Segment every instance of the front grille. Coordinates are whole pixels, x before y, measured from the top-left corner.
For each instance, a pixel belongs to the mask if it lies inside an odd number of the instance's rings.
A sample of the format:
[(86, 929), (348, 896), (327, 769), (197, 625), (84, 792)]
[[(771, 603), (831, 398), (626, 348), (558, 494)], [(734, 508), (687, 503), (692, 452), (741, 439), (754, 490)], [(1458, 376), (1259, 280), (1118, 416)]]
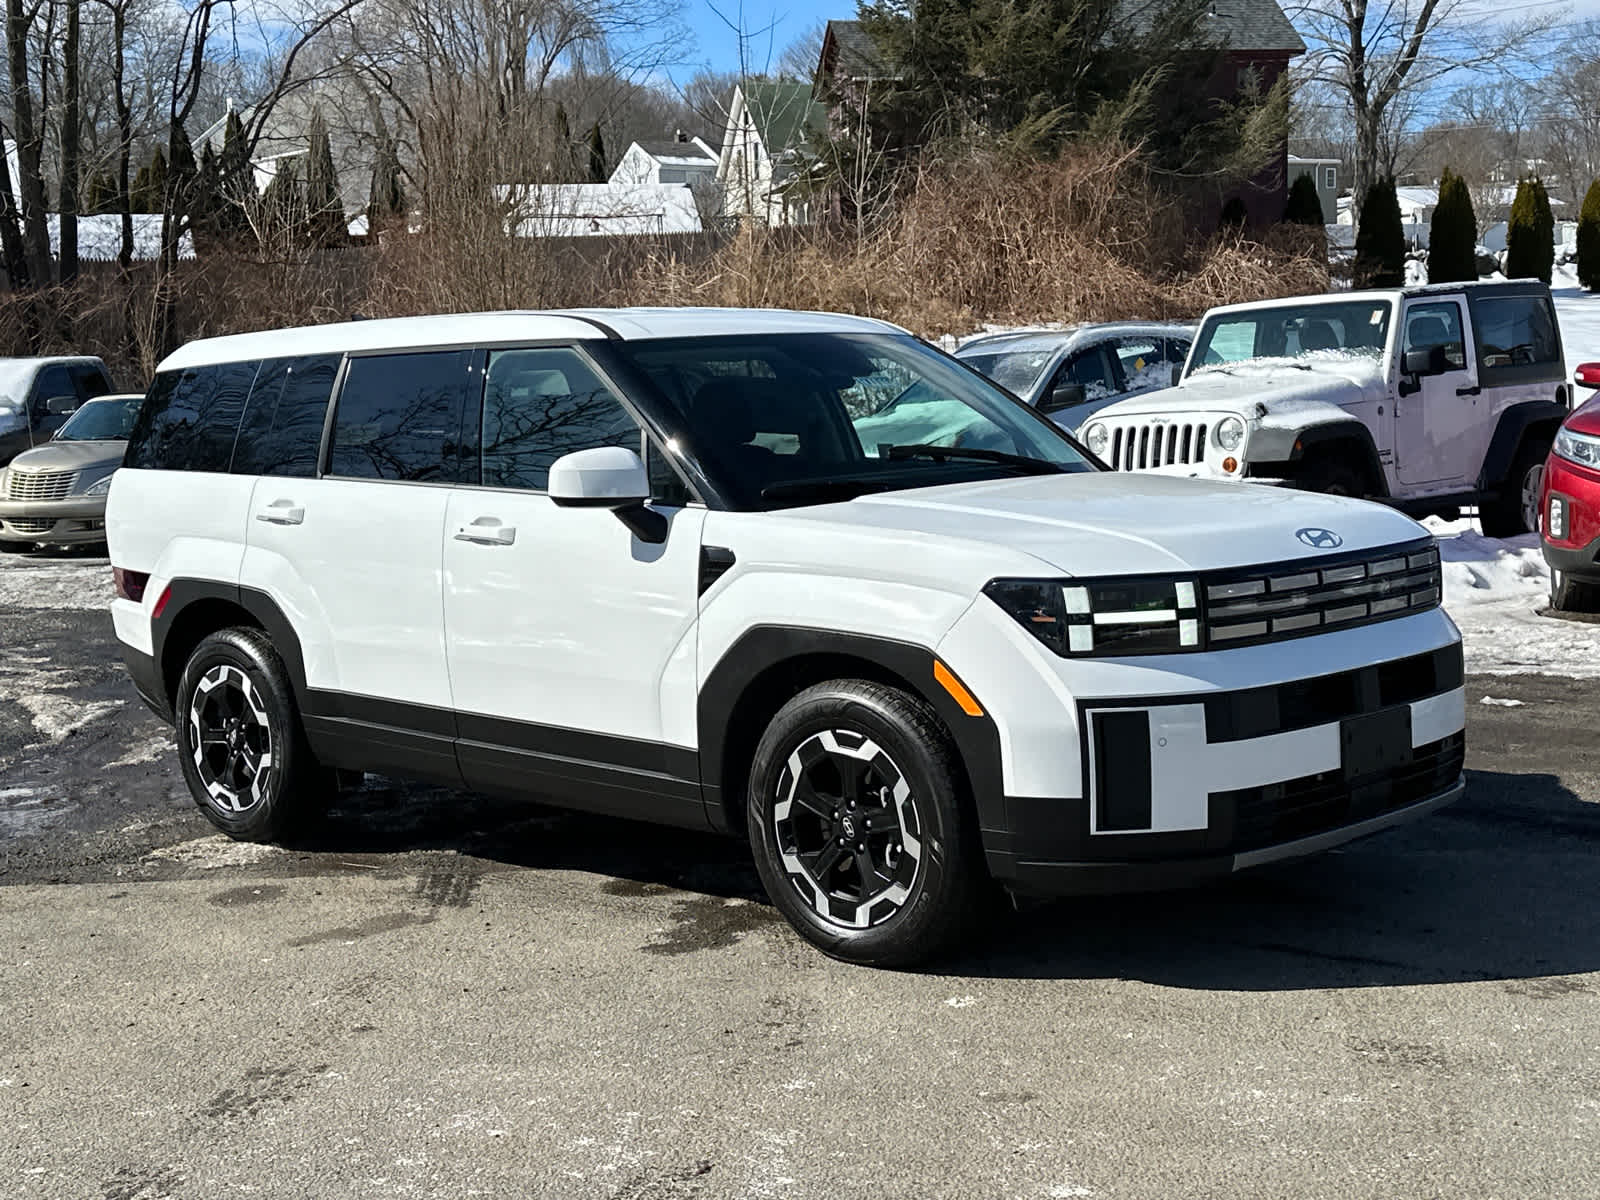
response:
[(25, 472), (13, 466), (8, 475), (7, 499), (24, 501), (54, 501), (64, 499), (70, 494), (77, 479), (77, 472)]
[(1187, 423), (1179, 424), (1163, 422), (1118, 427), (1113, 430), (1110, 452), (1107, 460), (1114, 469), (1127, 471), (1148, 469), (1162, 466), (1201, 463), (1205, 457), (1207, 425), (1203, 423)]
[(44, 519), (12, 519), (6, 522), (10, 529), (18, 533), (33, 534), (41, 534), (49, 532), (55, 525), (54, 520)]
[(1236, 852), (1244, 852), (1326, 832), (1413, 804), (1445, 791), (1460, 777), (1464, 760), (1464, 735), (1460, 732), (1414, 749), (1410, 762), (1382, 775), (1346, 779), (1337, 769), (1265, 786), (1212, 794), (1213, 810), (1233, 808), (1234, 824), (1231, 848)]
[(1341, 556), (1205, 576), (1206, 642), (1212, 649), (1222, 649), (1345, 628), (1437, 607), (1442, 599), (1442, 577), (1437, 546), (1430, 541)]

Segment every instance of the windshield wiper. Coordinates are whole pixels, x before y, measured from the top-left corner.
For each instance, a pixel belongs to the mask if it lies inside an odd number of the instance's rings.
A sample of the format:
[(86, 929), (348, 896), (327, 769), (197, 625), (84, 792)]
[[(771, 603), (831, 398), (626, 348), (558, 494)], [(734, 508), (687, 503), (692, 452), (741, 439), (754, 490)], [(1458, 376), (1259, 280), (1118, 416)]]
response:
[(882, 457), (892, 460), (903, 460), (913, 458), (928, 458), (938, 461), (953, 458), (1011, 466), (1032, 474), (1066, 473), (1067, 469), (1061, 465), (1047, 460), (998, 451), (969, 447), (950, 447), (927, 444), (889, 445)]
[(801, 499), (824, 502), (849, 500), (868, 493), (889, 490), (896, 485), (880, 479), (838, 478), (817, 478), (788, 481), (764, 486), (759, 493), (762, 499), (775, 501)]

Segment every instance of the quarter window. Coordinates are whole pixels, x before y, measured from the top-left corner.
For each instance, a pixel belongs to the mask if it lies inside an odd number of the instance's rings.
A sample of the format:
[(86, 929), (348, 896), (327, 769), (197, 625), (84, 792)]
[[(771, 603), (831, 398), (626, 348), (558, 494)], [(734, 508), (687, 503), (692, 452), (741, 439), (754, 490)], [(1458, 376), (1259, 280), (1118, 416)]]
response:
[(481, 435), (482, 484), (494, 487), (546, 490), (550, 465), (567, 453), (604, 446), (621, 446), (638, 452), (642, 447), (640, 426), (577, 352), (560, 347), (494, 351), (489, 357), (484, 390)]
[(124, 465), (136, 468), (214, 472), (228, 472), (243, 411), (260, 363), (254, 360), (169, 371), (156, 376), (129, 441)]
[(1555, 363), (1559, 361), (1558, 340), (1551, 304), (1540, 296), (1522, 296), (1481, 298), (1473, 306), (1483, 366), (1494, 367)]
[(316, 476), (327, 406), (342, 356), (328, 355), (264, 361), (250, 394), (232, 462), (232, 473), (308, 478)]
[(460, 476), (461, 460), (459, 444), (463, 405), (469, 373), (469, 351), (445, 351), (351, 357), (337, 403), (330, 453), (329, 474), (342, 477), (417, 482), (453, 482)]

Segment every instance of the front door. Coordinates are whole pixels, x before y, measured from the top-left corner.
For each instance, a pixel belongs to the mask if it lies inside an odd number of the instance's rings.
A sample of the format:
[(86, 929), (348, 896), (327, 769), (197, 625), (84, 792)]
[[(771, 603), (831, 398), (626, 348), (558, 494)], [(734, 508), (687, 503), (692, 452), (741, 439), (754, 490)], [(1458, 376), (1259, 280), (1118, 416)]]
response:
[(42, 368), (36, 378), (30, 396), (30, 412), (32, 428), (32, 445), (37, 446), (46, 443), (70, 416), (70, 412), (52, 413), (49, 407), (52, 400), (68, 400), (74, 407), (82, 402), (76, 383), (65, 365), (55, 364)]
[(1413, 301), (1404, 309), (1400, 359), (1409, 351), (1443, 349), (1447, 370), (1442, 374), (1420, 377), (1421, 390), (1395, 398), (1395, 461), (1397, 478), (1405, 485), (1464, 484), (1476, 475), (1479, 464), (1473, 453), (1481, 419), (1481, 397), (1478, 385), (1476, 357), (1460, 299)]
[(588, 359), (575, 348), (548, 346), (489, 351), (481, 393), (481, 480), (452, 490), (446, 515), (443, 549), (447, 654), (459, 730), (458, 757), (469, 787), (514, 794), (543, 794), (578, 807), (703, 828), (696, 751), (696, 628), (702, 507), (685, 505), (666, 480), (654, 506), (669, 517), (665, 543), (643, 543), (609, 509), (559, 507), (546, 495), (549, 467), (566, 453), (610, 444), (644, 450), (642, 429)]

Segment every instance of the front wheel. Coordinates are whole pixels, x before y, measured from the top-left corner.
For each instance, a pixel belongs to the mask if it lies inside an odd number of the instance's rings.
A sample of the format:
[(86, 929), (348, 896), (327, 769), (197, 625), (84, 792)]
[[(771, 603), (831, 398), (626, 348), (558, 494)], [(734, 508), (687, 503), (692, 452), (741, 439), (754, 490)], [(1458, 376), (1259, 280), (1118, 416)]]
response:
[(756, 751), (749, 782), (748, 826), (755, 861), (767, 894), (800, 934), (829, 954), (846, 961), (879, 966), (913, 966), (954, 948), (982, 917), (990, 894), (962, 771), (949, 735), (927, 704), (902, 690), (862, 680), (838, 680), (811, 687), (791, 699), (774, 717)]
[(1501, 490), (1479, 509), (1480, 526), (1485, 536), (1500, 539), (1538, 531), (1544, 466), (1550, 450), (1549, 440), (1536, 440), (1521, 449)]
[(1304, 490), (1345, 497), (1359, 497), (1365, 494), (1361, 475), (1355, 466), (1343, 460), (1324, 454), (1303, 467), (1296, 482), (1296, 486)]
[(1568, 573), (1551, 568), (1550, 607), (1557, 612), (1582, 613), (1593, 613), (1597, 605), (1596, 588), (1588, 583), (1574, 580)]
[(318, 764), (304, 738), (287, 673), (270, 640), (258, 629), (230, 628), (206, 636), (193, 651), (180, 678), (176, 705), (178, 746), (183, 774), (199, 809), (214, 825), (235, 839), (266, 842), (281, 838), (319, 807), (329, 790), (329, 773)]

